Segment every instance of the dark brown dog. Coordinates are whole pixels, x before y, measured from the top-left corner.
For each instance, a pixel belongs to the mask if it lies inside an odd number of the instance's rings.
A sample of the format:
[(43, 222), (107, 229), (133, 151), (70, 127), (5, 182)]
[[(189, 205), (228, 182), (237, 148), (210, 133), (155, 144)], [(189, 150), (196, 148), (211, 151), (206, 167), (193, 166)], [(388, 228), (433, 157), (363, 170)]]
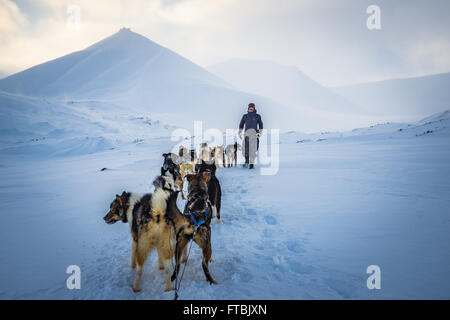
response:
[(211, 176), (207, 183), (207, 191), (209, 196), (209, 200), (212, 206), (213, 213), (213, 217), (217, 217), (219, 223), (222, 223), (220, 212), (221, 214), (221, 195), (222, 195), (220, 183), (218, 179), (215, 174), (216, 170), (216, 166), (214, 161), (202, 161), (201, 163), (197, 164), (195, 169), (197, 174), (204, 172), (210, 172)]
[(207, 280), (212, 284), (217, 284), (218, 282), (214, 280), (209, 270), (209, 263), (212, 257), (211, 240), (211, 231), (210, 224), (212, 216), (212, 207), (208, 197), (207, 184), (211, 177), (211, 172), (205, 172), (194, 175), (187, 175), (186, 177), (189, 183), (188, 190), (188, 197), (184, 212), (185, 217), (191, 222), (195, 229), (191, 237), (187, 232), (177, 234), (175, 254), (176, 265), (171, 280), (174, 281), (178, 274), (182, 260), (182, 256), (191, 238), (202, 250), (203, 257), (202, 262), (202, 267)]

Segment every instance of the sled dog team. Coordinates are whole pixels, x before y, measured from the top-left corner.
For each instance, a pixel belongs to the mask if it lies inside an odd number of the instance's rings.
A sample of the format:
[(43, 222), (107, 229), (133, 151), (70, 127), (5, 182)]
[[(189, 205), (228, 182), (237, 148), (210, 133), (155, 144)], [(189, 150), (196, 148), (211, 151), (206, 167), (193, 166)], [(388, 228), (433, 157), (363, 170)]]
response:
[[(158, 268), (165, 271), (166, 291), (170, 291), (180, 269), (180, 264), (187, 261), (187, 246), (192, 239), (202, 249), (202, 267), (207, 280), (212, 284), (218, 283), (212, 276), (209, 270), (209, 262), (212, 262), (211, 235), (211, 229), (210, 224), (213, 217), (217, 217), (219, 224), (221, 220), (220, 214), (221, 206), (221, 189), (219, 181), (215, 175), (220, 163), (225, 167), (232, 167), (234, 162), (237, 166), (237, 152), (242, 147), (237, 143), (226, 147), (220, 146), (209, 149), (206, 143), (201, 143), (198, 157), (195, 149), (189, 150), (181, 145), (178, 154), (170, 153), (163, 154), (164, 160), (161, 170), (161, 174), (153, 180), (154, 192), (142, 195), (124, 191), (111, 202), (109, 211), (103, 219), (109, 224), (119, 221), (129, 224), (132, 239), (131, 256), (131, 267), (136, 269), (136, 278), (132, 291), (139, 292), (144, 265), (150, 252), (155, 248), (158, 256)], [(180, 191), (182, 199), (187, 201), (182, 213), (177, 206), (176, 201)], [(184, 180), (188, 182), (188, 193), (187, 199), (183, 193)], [(175, 266), (171, 275), (172, 258), (175, 257)]]

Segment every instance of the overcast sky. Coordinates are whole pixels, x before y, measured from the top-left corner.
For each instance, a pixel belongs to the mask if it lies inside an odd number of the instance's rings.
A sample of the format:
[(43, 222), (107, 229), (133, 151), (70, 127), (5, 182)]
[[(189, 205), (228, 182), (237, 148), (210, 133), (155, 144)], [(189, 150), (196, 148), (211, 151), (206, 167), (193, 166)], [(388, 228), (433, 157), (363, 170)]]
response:
[[(124, 1), (104, 0), (0, 0), (0, 75), (10, 74), (83, 48), (116, 32), (124, 25), (173, 50), (204, 67), (232, 58), (271, 60), (286, 65), (293, 65), (324, 85), (333, 86), (383, 79), (423, 75), (450, 71), (450, 1), (446, 0), (231, 0), (128, 0)], [(366, 25), (367, 16), (366, 9), (373, 3), (381, 8), (381, 30), (369, 30)], [(71, 5), (80, 7), (80, 25), (73, 24), (73, 13), (67, 12)]]

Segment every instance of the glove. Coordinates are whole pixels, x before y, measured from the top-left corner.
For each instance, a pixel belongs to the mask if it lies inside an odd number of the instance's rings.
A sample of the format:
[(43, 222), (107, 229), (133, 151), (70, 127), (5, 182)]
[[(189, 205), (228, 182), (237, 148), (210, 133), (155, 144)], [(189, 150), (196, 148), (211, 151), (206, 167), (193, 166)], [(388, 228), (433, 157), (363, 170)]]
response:
[(257, 138), (260, 138), (262, 136), (263, 132), (262, 128), (260, 131), (259, 129), (257, 133), (256, 134)]

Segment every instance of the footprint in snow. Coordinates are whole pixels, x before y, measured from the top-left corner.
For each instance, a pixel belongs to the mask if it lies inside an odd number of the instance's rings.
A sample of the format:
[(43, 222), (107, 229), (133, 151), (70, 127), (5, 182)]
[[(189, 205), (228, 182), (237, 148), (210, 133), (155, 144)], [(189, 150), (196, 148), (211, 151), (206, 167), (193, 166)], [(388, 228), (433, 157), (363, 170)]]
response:
[(290, 270), (295, 273), (303, 275), (307, 274), (311, 274), (314, 270), (314, 268), (312, 266), (301, 263), (292, 259), (287, 259), (287, 261), (286, 262)]
[(277, 220), (272, 216), (265, 216), (264, 219), (265, 220), (267, 224), (274, 225), (278, 224), (277, 223)]
[(264, 240), (265, 240), (273, 238), (276, 234), (275, 230), (264, 229), (262, 232), (262, 238), (264, 238)]
[(256, 215), (256, 211), (255, 210), (251, 208), (247, 208), (246, 211), (247, 214), (252, 216)]
[(302, 253), (306, 251), (302, 248), (302, 247), (300, 242), (295, 240), (288, 240), (284, 242), (284, 244), (288, 250), (294, 253)]
[(281, 265), (285, 264), (285, 258), (283, 256), (279, 255), (276, 255), (272, 257), (273, 263), (276, 265)]

